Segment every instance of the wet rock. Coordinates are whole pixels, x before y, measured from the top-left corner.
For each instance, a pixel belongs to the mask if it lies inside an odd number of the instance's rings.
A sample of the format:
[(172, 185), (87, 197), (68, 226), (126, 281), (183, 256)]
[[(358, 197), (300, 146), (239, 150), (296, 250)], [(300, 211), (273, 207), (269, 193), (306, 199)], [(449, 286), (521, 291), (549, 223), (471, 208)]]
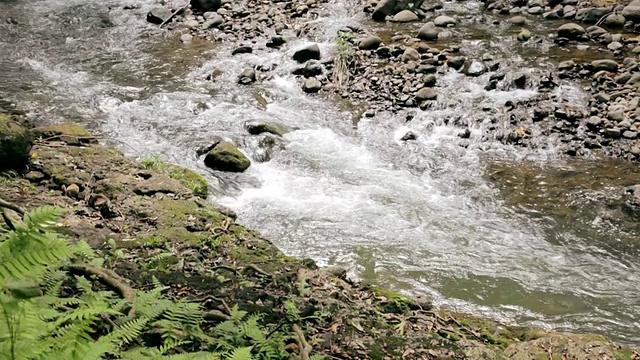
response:
[(467, 139), (470, 138), (471, 134), (471, 131), (468, 129), (466, 129), (462, 132), (457, 134), (457, 136), (463, 139)]
[(266, 44), (267, 47), (272, 48), (277, 48), (285, 44), (286, 43), (286, 39), (282, 36), (273, 36)]
[(246, 85), (250, 84), (256, 81), (256, 74), (254, 69), (252, 68), (247, 68), (239, 75), (238, 82), (239, 84)]
[(599, 60), (595, 60), (591, 62), (591, 64), (596, 72), (602, 70), (606, 71), (613, 72), (617, 71), (618, 65), (616, 61), (608, 59), (603, 59)]
[(423, 85), (426, 87), (432, 87), (436, 85), (437, 81), (436, 76), (432, 74), (429, 74), (425, 76), (423, 80)]
[(434, 22), (428, 22), (420, 28), (420, 29), (417, 36), (419, 39), (430, 41), (431, 40), (437, 40), (438, 36), (441, 31), (441, 29), (437, 28)]
[(591, 37), (593, 39), (598, 38), (608, 33), (607, 32), (607, 31), (601, 27), (597, 26), (591, 26), (586, 29), (586, 30), (590, 38)]
[(435, 26), (440, 27), (446, 27), (451, 25), (455, 25), (458, 21), (452, 17), (443, 15), (439, 15), (441, 16), (436, 17), (433, 22), (434, 22)]
[(407, 47), (403, 53), (401, 57), (402, 62), (419, 61), (421, 57), (421, 56), (417, 49), (411, 47)]
[(477, 77), (483, 74), (487, 71), (487, 69), (486, 65), (482, 62), (475, 60), (473, 60), (466, 68), (464, 72), (467, 76)]
[(620, 42), (614, 41), (610, 43), (607, 46), (608, 49), (614, 51), (621, 49), (623, 46)]
[(302, 75), (307, 78), (314, 77), (322, 74), (323, 70), (322, 64), (319, 61), (315, 60), (309, 60), (305, 65), (303, 68), (301, 68), (300, 72), (294, 72), (294, 74), (298, 75)]
[(380, 37), (376, 36), (369, 36), (369, 37), (362, 39), (359, 44), (359, 48), (363, 50), (374, 50), (378, 48), (381, 44), (382, 43), (382, 39)]
[(253, 52), (253, 48), (249, 46), (239, 46), (232, 51), (232, 55), (240, 54), (251, 53)]
[(403, 141), (415, 140), (419, 137), (412, 131), (407, 131), (407, 133), (406, 133), (402, 136), (400, 140)]
[(286, 149), (285, 148), (285, 145), (281, 137), (268, 133), (264, 133), (259, 136), (258, 141), (258, 149), (252, 155), (253, 159), (258, 162), (264, 162), (269, 161), (272, 157), (274, 152)]
[(610, 13), (611, 13), (611, 8), (607, 7), (601, 7), (597, 8), (587, 8), (578, 10), (576, 16), (576, 20), (579, 20), (587, 24), (594, 24), (598, 22), (602, 17)]
[(148, 22), (156, 24), (161, 24), (166, 21), (170, 18), (172, 14), (171, 10), (165, 7), (156, 7), (148, 12), (146, 18)]
[(307, 79), (306, 79), (303, 85), (303, 91), (307, 93), (316, 93), (320, 91), (322, 87), (321, 83), (318, 79), (314, 78), (309, 78)]
[(224, 22), (224, 21), (223, 17), (219, 15), (214, 13), (215, 14), (211, 17), (205, 20), (205, 21), (202, 25), (203, 30), (204, 29), (217, 28), (221, 26)]
[(518, 26), (522, 26), (526, 24), (526, 18), (523, 16), (515, 16), (510, 19), (511, 24)]
[(544, 10), (543, 9), (542, 7), (536, 6), (537, 7), (532, 7), (527, 10), (528, 13), (534, 15), (542, 14)]
[(211, 150), (207, 153), (204, 160), (204, 164), (208, 167), (215, 170), (230, 172), (242, 172), (249, 168), (251, 162), (246, 156), (231, 143), (224, 141), (219, 143)]
[(447, 62), (448, 66), (456, 70), (458, 70), (462, 68), (465, 63), (467, 59), (466, 58), (462, 56), (457, 56), (459, 57), (454, 57), (450, 58)]
[(403, 10), (393, 16), (392, 21), (395, 22), (405, 23), (410, 22), (414, 22), (419, 20), (419, 17), (413, 12), (409, 10)]
[(517, 40), (520, 41), (526, 41), (530, 39), (532, 35), (531, 32), (527, 29), (522, 29), (520, 33), (517, 36)]
[(516, 88), (523, 89), (526, 87), (527, 78), (525, 74), (521, 74), (513, 80), (513, 84)]
[(0, 169), (17, 169), (22, 167), (27, 163), (30, 150), (32, 146), (32, 138), (31, 134), (25, 126), (11, 116), (0, 114)]
[(196, 11), (201, 12), (209, 12), (218, 10), (221, 6), (223, 1), (219, 0), (192, 0), (190, 1), (191, 5), (191, 8)]
[(604, 25), (610, 28), (623, 28), (626, 22), (626, 18), (622, 15), (614, 13), (613, 13), (609, 15), (608, 15), (603, 22), (603, 26)]
[(603, 119), (597, 116), (592, 116), (586, 121), (586, 125), (588, 129), (592, 131), (596, 131), (600, 129), (603, 123)]
[(577, 24), (573, 23), (568, 23), (563, 25), (558, 28), (558, 36), (561, 37), (571, 39), (577, 39), (586, 34), (585, 29), (581, 26)]
[(416, 100), (421, 101), (429, 100), (433, 100), (437, 99), (437, 94), (435, 90), (431, 88), (422, 88), (417, 92), (415, 96)]
[(193, 40), (193, 36), (190, 34), (182, 34), (180, 38), (183, 43), (189, 43)]
[(562, 71), (567, 70), (571, 70), (576, 66), (575, 62), (571, 60), (566, 60), (568, 61), (564, 61), (558, 64), (558, 70)]
[(640, 0), (633, 0), (632, 2), (623, 9), (621, 15), (625, 17), (626, 20), (630, 20), (634, 22), (638, 22), (640, 19)]
[(387, 16), (392, 14), (396, 6), (397, 0), (380, 0), (376, 6), (372, 14), (372, 19), (376, 21), (384, 21)]
[(252, 135), (259, 135), (264, 133), (268, 133), (273, 134), (278, 136), (282, 136), (288, 132), (285, 127), (277, 123), (269, 122), (252, 121), (251, 122), (247, 122), (244, 126), (248, 133)]
[(615, 127), (613, 128), (608, 128), (604, 130), (606, 135), (611, 138), (616, 139), (620, 138), (621, 134), (621, 130), (619, 128)]
[(303, 63), (309, 60), (319, 60), (321, 57), (320, 50), (317, 44), (310, 44), (296, 51), (293, 56), (293, 59), (299, 63)]

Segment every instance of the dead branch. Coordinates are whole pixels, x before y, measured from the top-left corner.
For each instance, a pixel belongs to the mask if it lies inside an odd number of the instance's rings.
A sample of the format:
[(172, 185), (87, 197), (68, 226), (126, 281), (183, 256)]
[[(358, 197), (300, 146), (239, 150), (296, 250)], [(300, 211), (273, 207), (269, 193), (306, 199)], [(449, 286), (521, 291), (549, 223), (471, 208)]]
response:
[(181, 11), (185, 10), (190, 3), (190, 1), (187, 1), (186, 4), (181, 7), (173, 12), (169, 17), (160, 24), (160, 28), (170, 21), (171, 21), (171, 19)]
[(10, 202), (8, 202), (0, 198), (0, 207), (12, 210), (14, 211), (22, 216), (26, 214), (26, 210), (15, 204)]

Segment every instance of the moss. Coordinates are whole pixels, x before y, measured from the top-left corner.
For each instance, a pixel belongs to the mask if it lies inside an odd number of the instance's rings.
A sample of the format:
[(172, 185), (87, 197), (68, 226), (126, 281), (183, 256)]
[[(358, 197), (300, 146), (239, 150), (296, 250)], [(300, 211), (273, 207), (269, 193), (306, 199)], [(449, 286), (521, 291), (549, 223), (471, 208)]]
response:
[(628, 348), (622, 348), (622, 349), (615, 351), (614, 354), (616, 360), (628, 360), (632, 359), (632, 356), (634, 356), (634, 352), (632, 349)]
[(42, 137), (46, 138), (51, 137), (62, 135), (77, 137), (91, 137), (91, 135), (85, 128), (80, 125), (76, 123), (63, 123), (61, 124), (38, 127), (32, 130), (33, 134), (37, 137)]
[(32, 146), (32, 139), (28, 130), (14, 117), (7, 115), (0, 114), (0, 169), (14, 169), (22, 167), (27, 163), (30, 150)]
[(234, 172), (242, 172), (249, 168), (251, 162), (246, 156), (231, 143), (222, 141), (205, 156), (204, 161), (205, 165), (215, 170)]
[(193, 191), (194, 195), (204, 198), (206, 198), (208, 194), (208, 184), (206, 180), (200, 175), (195, 172), (188, 169), (172, 165), (168, 165), (167, 170), (169, 176), (183, 185)]

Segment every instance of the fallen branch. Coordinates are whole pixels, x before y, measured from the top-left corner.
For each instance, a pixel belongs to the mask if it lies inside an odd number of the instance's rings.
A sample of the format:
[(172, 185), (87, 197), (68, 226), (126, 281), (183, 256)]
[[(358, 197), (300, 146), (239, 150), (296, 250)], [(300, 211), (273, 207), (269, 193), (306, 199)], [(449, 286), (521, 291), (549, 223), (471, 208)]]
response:
[[(126, 283), (126, 280), (121, 277), (112, 270), (94, 266), (73, 264), (75, 265), (69, 265), (64, 268), (67, 271), (73, 274), (84, 276), (95, 276), (104, 284), (120, 294), (124, 299), (131, 303), (135, 302), (136, 296), (136, 291)], [(135, 317), (135, 311), (132, 307), (128, 315), (129, 319)]]
[(203, 316), (204, 320), (211, 321), (227, 321), (231, 319), (231, 317), (225, 314), (218, 310), (211, 310), (204, 312)]
[(160, 24), (160, 28), (170, 21), (171, 21), (171, 19), (181, 11), (185, 10), (190, 3), (190, 1), (187, 1), (186, 4), (181, 7), (173, 12), (169, 17)]
[(12, 210), (14, 211), (22, 216), (26, 214), (26, 210), (15, 204), (10, 202), (8, 202), (0, 198), (0, 207)]

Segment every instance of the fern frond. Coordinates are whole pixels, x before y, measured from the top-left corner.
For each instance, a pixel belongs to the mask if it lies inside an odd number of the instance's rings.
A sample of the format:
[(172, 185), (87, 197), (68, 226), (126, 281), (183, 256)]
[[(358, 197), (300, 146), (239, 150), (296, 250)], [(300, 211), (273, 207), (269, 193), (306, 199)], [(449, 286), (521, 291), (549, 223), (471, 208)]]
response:
[(227, 358), (227, 360), (253, 360), (251, 352), (252, 348), (253, 347), (242, 347), (240, 348), (236, 348)]
[(29, 229), (37, 229), (44, 230), (51, 227), (56, 224), (57, 221), (62, 213), (62, 209), (57, 207), (49, 206), (42, 206), (37, 208), (36, 208), (26, 214), (25, 215), (23, 220)]
[(57, 242), (46, 248), (35, 249), (31, 251), (18, 253), (12, 257), (0, 263), (0, 285), (9, 279), (23, 280), (27, 278), (33, 279), (43, 275), (48, 267), (59, 266), (63, 260), (67, 259), (73, 255), (73, 253), (68, 243), (62, 242)]

